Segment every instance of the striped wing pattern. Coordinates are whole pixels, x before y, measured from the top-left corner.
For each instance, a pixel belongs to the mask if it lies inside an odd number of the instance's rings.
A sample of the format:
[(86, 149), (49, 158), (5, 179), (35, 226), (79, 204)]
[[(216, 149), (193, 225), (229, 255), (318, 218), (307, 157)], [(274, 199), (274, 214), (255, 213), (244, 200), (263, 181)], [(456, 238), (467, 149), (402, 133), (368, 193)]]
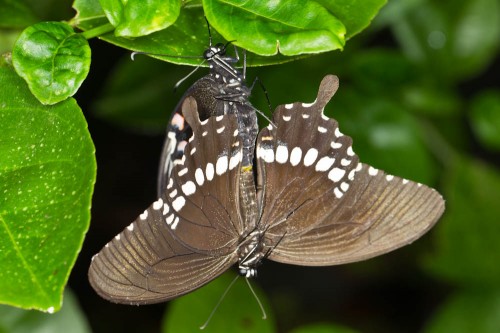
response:
[(259, 196), (263, 210), (260, 223), (266, 226), (267, 244), (276, 244), (269, 257), (273, 260), (296, 265), (318, 266), (339, 264), (367, 259), (390, 251), (412, 242), (432, 227), (444, 211), (444, 201), (438, 192), (424, 185), (390, 175), (360, 162), (352, 149), (352, 140), (339, 131), (337, 122), (324, 116), (323, 109), (338, 88), (338, 79), (331, 75), (323, 78), (316, 101), (312, 104), (296, 103), (278, 107), (273, 118), (274, 125), (262, 130), (257, 141), (257, 161), (261, 192)]
[[(237, 135), (237, 123), (234, 115), (214, 118), (199, 122), (195, 99), (187, 97), (182, 106), (184, 115), (195, 133), (186, 147), (185, 156), (182, 163), (174, 166), (169, 183), (163, 196), (155, 202), (129, 226), (109, 243), (93, 258), (89, 272), (89, 280), (96, 291), (103, 297), (114, 302), (132, 304), (145, 304), (165, 301), (179, 296), (200, 287), (222, 273), (237, 261), (238, 238), (242, 231), (242, 227), (237, 210), (238, 179), (241, 166), (241, 141)], [(216, 137), (223, 135), (223, 140)]]

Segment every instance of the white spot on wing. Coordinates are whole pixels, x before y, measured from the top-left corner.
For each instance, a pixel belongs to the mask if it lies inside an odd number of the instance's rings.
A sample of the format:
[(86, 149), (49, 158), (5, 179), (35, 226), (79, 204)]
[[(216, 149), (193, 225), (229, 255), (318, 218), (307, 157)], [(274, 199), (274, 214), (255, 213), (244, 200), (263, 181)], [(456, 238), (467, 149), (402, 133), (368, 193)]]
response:
[(346, 170), (342, 169), (336, 167), (331, 170), (328, 175), (328, 178), (334, 182), (338, 182), (341, 178), (342, 179), (345, 174)]
[(218, 116), (217, 115), (216, 120), (217, 122), (222, 120), (224, 116), (222, 115)]
[(292, 166), (296, 166), (300, 163), (302, 155), (302, 151), (300, 147), (294, 147), (292, 150), (290, 157), (290, 162)]
[(133, 231), (134, 227), (134, 226), (133, 222), (132, 224), (131, 224), (126, 228), (130, 231)]
[(115, 236), (116, 241), (117, 240), (120, 240), (120, 234), (119, 234)]
[(242, 159), (242, 155), (241, 152), (238, 152), (238, 153), (234, 155), (230, 158), (229, 165), (229, 169), (232, 170), (239, 164)]
[(228, 159), (227, 155), (221, 155), (223, 156), (219, 157), (216, 163), (216, 171), (217, 175), (221, 175), (225, 173), (227, 171), (228, 167)]
[(318, 131), (321, 133), (326, 133), (327, 131), (328, 130), (324, 127), (320, 126), (318, 126)]
[(204, 182), (204, 175), (202, 170), (200, 169), (202, 168), (197, 168), (195, 172), (195, 178), (198, 185), (198, 186), (202, 186)]
[(346, 192), (349, 188), (349, 184), (345, 182), (342, 182), (340, 186), (341, 190), (344, 192)]
[(342, 192), (336, 187), (335, 186), (334, 193), (337, 198), (341, 198), (343, 196), (343, 192)]
[(218, 134), (222, 133), (224, 131), (225, 127), (226, 126), (221, 126), (223, 127), (219, 128), (216, 130)]
[(285, 108), (288, 109), (292, 109), (293, 108), (293, 104), (285, 104)]
[(371, 176), (375, 176), (377, 175), (379, 170), (370, 166), (368, 170), (368, 174)]
[(195, 184), (191, 181), (188, 181), (184, 184), (183, 184), (181, 188), (182, 188), (183, 193), (187, 196), (191, 195), (196, 192), (196, 188)]
[(263, 158), (265, 162), (270, 163), (274, 162), (274, 152), (271, 148), (265, 149), (263, 147)]
[(288, 122), (289, 121), (291, 120), (291, 116), (287, 116), (283, 115), (282, 118), (283, 120)]
[(163, 207), (163, 201), (160, 197), (158, 200), (153, 203), (153, 208), (154, 210), (158, 210)]
[(178, 172), (178, 176), (183, 176), (189, 171), (187, 170), (189, 169), (185, 168), (183, 169)]
[(172, 206), (174, 210), (178, 212), (178, 211), (184, 207), (185, 203), (186, 202), (184, 197), (183, 196), (179, 196), (172, 202)]
[(387, 181), (391, 181), (395, 178), (394, 177), (393, 175), (386, 175), (386, 177), (385, 177)]
[(318, 150), (314, 148), (310, 148), (306, 154), (304, 158), (304, 164), (306, 167), (311, 165), (315, 162), (318, 155)]
[(170, 214), (166, 219), (166, 223), (169, 225), (171, 224), (174, 219), (174, 214)]
[(176, 217), (171, 227), (172, 230), (175, 230), (179, 222), (179, 217)]
[(340, 132), (340, 131), (338, 127), (336, 128), (334, 133), (336, 137), (340, 137), (344, 135)]
[(405, 184), (409, 183), (409, 180), (408, 179), (404, 179), (403, 178), (402, 183)]
[(212, 163), (208, 163), (206, 167), (206, 172), (205, 172), (207, 180), (210, 181), (213, 179), (214, 175), (214, 167)]
[(305, 119), (307, 119), (311, 116), (308, 114), (302, 114), (302, 117)]
[(284, 145), (279, 145), (277, 149), (276, 150), (276, 160), (278, 163), (285, 164), (288, 159), (288, 148)]
[(146, 210), (141, 214), (140, 214), (139, 218), (142, 220), (146, 220), (148, 216), (148, 211)]
[(316, 103), (316, 99), (314, 102), (310, 103), (302, 103), (302, 106), (308, 108), (306, 107), (310, 107)]
[(329, 170), (334, 163), (335, 162), (335, 158), (332, 158), (328, 156), (323, 156), (317, 163), (315, 169), (316, 171), (320, 171), (323, 172)]
[(177, 194), (177, 189), (174, 189), (170, 194), (169, 192), (169, 197), (172, 198), (174, 198)]
[(193, 147), (190, 152), (190, 155), (193, 155), (196, 151), (196, 147)]
[(342, 143), (338, 142), (333, 142), (332, 140), (331, 147), (331, 148), (336, 149), (338, 149), (342, 147)]
[(349, 146), (347, 150), (347, 154), (350, 156), (354, 156), (355, 155), (353, 150), (351, 146)]
[(350, 163), (353, 161), (348, 159), (343, 158), (341, 161), (341, 165), (343, 166), (347, 166), (351, 164)]

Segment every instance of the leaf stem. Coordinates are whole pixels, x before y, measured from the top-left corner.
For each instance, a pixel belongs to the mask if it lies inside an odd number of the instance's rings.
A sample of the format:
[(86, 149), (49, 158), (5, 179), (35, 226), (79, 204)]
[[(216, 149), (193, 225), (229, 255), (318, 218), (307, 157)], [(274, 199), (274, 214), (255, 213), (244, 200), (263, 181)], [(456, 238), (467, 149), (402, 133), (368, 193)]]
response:
[(113, 31), (115, 28), (111, 23), (107, 23), (107, 24), (102, 25), (92, 29), (85, 31), (81, 33), (87, 40), (96, 37), (100, 36), (109, 32)]

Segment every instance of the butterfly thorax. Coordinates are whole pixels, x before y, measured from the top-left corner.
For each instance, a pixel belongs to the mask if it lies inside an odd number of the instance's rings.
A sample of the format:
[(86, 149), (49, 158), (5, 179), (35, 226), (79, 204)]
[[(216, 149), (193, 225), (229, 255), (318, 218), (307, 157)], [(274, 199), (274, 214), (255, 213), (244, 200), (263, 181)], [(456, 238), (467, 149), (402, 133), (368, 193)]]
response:
[(253, 164), (253, 159), (255, 144), (258, 132), (258, 127), (256, 111), (248, 99), (251, 93), (250, 89), (245, 83), (245, 79), (241, 72), (234, 68), (233, 65), (237, 60), (237, 58), (229, 57), (222, 53), (217, 53), (208, 59), (210, 69), (210, 73), (206, 78), (212, 82), (211, 88), (217, 90), (212, 92), (213, 104), (214, 102), (213, 110), (217, 110), (216, 115), (231, 114), (236, 114), (238, 122), (238, 134), (242, 139), (243, 143), (243, 153), (242, 166), (249, 166)]

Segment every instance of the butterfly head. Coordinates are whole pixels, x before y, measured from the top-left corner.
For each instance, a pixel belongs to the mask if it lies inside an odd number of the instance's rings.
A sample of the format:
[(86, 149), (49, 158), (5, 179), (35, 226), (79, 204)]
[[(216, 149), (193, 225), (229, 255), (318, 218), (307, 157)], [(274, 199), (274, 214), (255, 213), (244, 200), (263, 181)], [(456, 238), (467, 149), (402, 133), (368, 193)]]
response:
[(211, 46), (205, 50), (203, 55), (204, 59), (209, 60), (210, 60), (217, 56), (224, 56), (226, 53), (226, 45), (222, 43), (218, 43), (213, 46)]

